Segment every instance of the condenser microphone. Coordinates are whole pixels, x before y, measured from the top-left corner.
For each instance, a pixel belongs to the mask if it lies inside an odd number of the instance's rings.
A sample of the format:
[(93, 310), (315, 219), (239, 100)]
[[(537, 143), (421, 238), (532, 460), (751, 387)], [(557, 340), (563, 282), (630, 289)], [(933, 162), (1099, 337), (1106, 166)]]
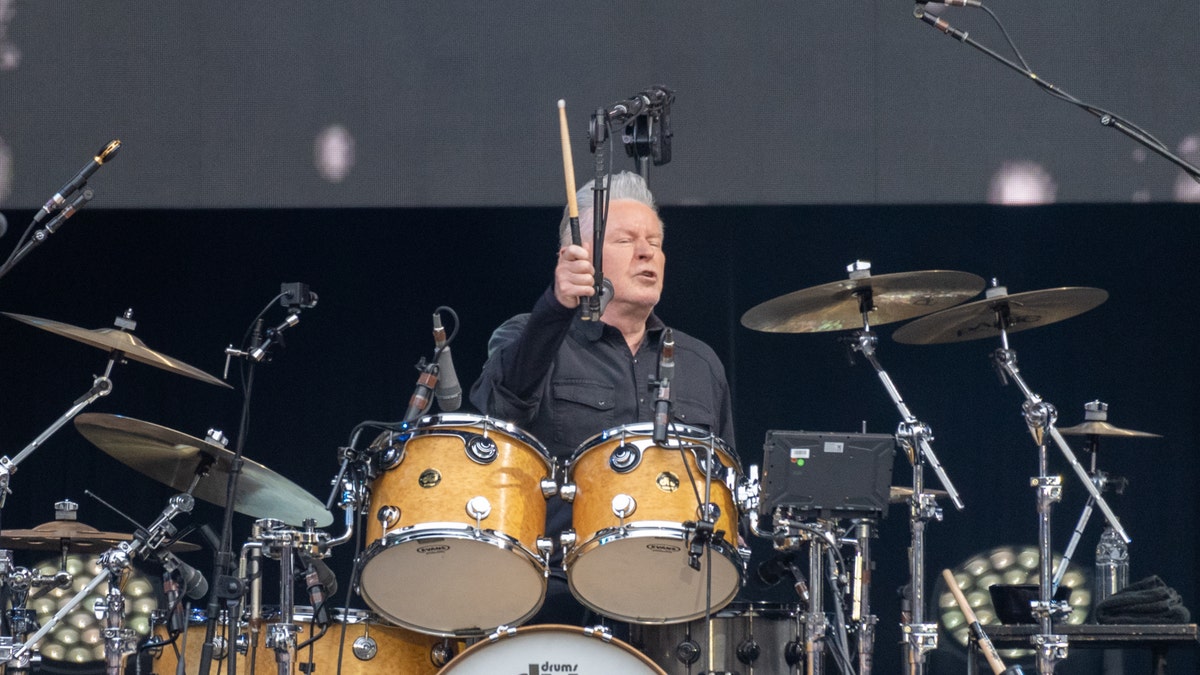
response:
[(34, 217), (34, 223), (40, 222), (51, 213), (62, 206), (71, 195), (82, 187), (90, 177), (93, 174), (119, 151), (121, 143), (118, 139), (114, 139), (101, 149), (83, 168), (43, 205)]
[(449, 345), (446, 341), (446, 334), (438, 311), (433, 313), (433, 332), (437, 354), (437, 362), (439, 370), (439, 375), (435, 389), (435, 393), (440, 409), (444, 412), (452, 412), (458, 410), (462, 403), (462, 389), (456, 374)]

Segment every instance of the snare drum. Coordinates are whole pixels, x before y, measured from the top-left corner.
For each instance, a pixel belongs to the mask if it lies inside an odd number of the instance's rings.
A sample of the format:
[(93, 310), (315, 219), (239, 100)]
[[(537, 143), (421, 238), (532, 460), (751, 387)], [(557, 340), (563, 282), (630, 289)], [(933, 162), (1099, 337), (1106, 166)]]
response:
[(548, 624), (519, 628), (477, 643), (466, 650), (441, 671), (442, 675), (517, 675), (527, 673), (569, 673), (576, 675), (665, 675), (664, 671), (645, 656), (618, 639), (605, 639), (593, 629)]
[[(709, 599), (714, 610), (732, 601), (744, 581), (745, 563), (736, 546), (738, 513), (732, 494), (741, 472), (736, 458), (721, 440), (701, 429), (675, 424), (664, 447), (653, 444), (651, 424), (641, 423), (608, 430), (583, 443), (568, 463), (565, 496), (570, 497), (572, 485), (574, 544), (566, 537), (564, 564), (572, 592), (584, 604), (605, 615), (634, 623), (665, 623), (685, 621), (705, 615)], [(705, 469), (710, 451), (712, 455), (710, 504), (716, 506), (716, 530), (708, 546), (693, 561), (690, 552), (706, 481)]]
[(389, 621), (425, 633), (449, 636), (483, 635), (502, 625), (517, 625), (535, 614), (544, 600), (550, 542), (539, 539), (544, 532), (547, 494), (553, 494), (552, 467), (547, 451), (536, 439), (510, 424), (480, 415), (444, 414), (423, 418), (412, 432), (384, 435), (373, 447), (378, 466), (384, 470), (371, 485), (370, 512), (365, 535), (371, 544), (363, 555), (359, 591), (366, 603)]
[[(798, 606), (783, 604), (734, 602), (713, 617), (713, 670), (720, 672), (735, 672), (744, 675), (798, 675), (804, 667), (803, 616)], [(632, 626), (630, 641), (663, 668), (668, 675), (691, 675), (709, 671), (709, 638), (705, 620), (701, 619), (686, 623), (663, 626)]]

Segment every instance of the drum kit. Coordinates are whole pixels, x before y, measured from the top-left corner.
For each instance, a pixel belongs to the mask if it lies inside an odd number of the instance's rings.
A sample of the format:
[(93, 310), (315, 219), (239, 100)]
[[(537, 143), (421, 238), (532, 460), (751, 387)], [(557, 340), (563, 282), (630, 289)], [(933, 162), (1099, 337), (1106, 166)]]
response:
[[(129, 534), (98, 531), (66, 517), (31, 529), (0, 532), (0, 548), (99, 554), (98, 575), (80, 584), (65, 567), (51, 574), (14, 566), (11, 550), (0, 552), (0, 579), (11, 604), (0, 660), (19, 670), (36, 663), (42, 639), (86, 601), (95, 601), (107, 672), (117, 674), (130, 654), (143, 654), (153, 672), (203, 672), (209, 657), (231, 672), (336, 670), (418, 673), (810, 673), (824, 673), (826, 654), (844, 671), (871, 672), (876, 618), (869, 609), (869, 579), (878, 513), (840, 514), (775, 507), (761, 513), (759, 467), (744, 468), (727, 442), (702, 429), (671, 423), (665, 441), (648, 422), (601, 430), (559, 464), (536, 438), (507, 422), (482, 415), (444, 412), (392, 424), (362, 423), (338, 454), (340, 466), (325, 504), (286, 478), (230, 449), (218, 430), (199, 438), (134, 418), (81, 411), (112, 389), (111, 370), (127, 358), (221, 387), (225, 382), (151, 349), (130, 333), (135, 325), (128, 311), (113, 329), (92, 330), (7, 312), (11, 319), (109, 352), (108, 367), (83, 397), (14, 459), (0, 458), (0, 508), (18, 464), (68, 421), (102, 452), (178, 492), (154, 522)], [(1008, 335), (1070, 318), (1102, 304), (1108, 294), (1093, 288), (1058, 288), (1010, 295), (995, 283), (982, 300), (967, 302), (986, 285), (978, 275), (940, 270), (872, 276), (868, 262), (848, 266), (848, 279), (797, 291), (756, 306), (741, 317), (752, 330), (779, 333), (851, 332), (840, 340), (872, 365), (900, 416), (894, 442), (912, 463), (912, 486), (892, 486), (885, 501), (908, 504), (911, 539), (908, 605), (901, 622), (907, 672), (923, 673), (926, 654), (937, 647), (937, 626), (925, 618), (925, 529), (941, 517), (940, 498), (962, 508), (962, 499), (933, 450), (931, 429), (913, 414), (880, 361), (876, 325), (907, 321), (893, 336), (903, 343), (930, 344), (1000, 337), (992, 362), (1024, 395), (1022, 411), (1039, 450), (1038, 500), (1041, 595), (1032, 608), (1042, 627), (1038, 665), (1047, 673), (1066, 655), (1066, 640), (1052, 629), (1062, 610), (1055, 602), (1049, 538), (1050, 505), (1061, 497), (1062, 484), (1047, 474), (1047, 446), (1057, 444), (1090, 492), (1071, 551), (1094, 506), (1103, 512), (1116, 561), (1130, 539), (1103, 498), (1095, 457), (1099, 436), (1150, 436), (1110, 426), (1099, 401), (1088, 405), (1088, 421), (1076, 428), (1058, 429), (1055, 410), (1024, 383)], [(184, 611), (203, 579), (174, 554), (197, 547), (184, 541), (172, 520), (191, 511), (196, 498), (255, 518), (250, 538), (241, 547), (236, 574), (215, 583), (220, 620), (203, 611)], [(629, 641), (618, 640), (608, 626), (526, 625), (545, 602), (552, 553), (559, 547), (570, 590), (585, 607), (629, 628)], [(797, 604), (736, 602), (746, 580), (749, 552), (739, 532), (772, 540), (780, 574), (796, 578)], [(163, 564), (165, 604), (147, 635), (127, 627), (122, 580), (139, 558)], [(345, 609), (331, 608), (337, 582), (324, 559), (351, 540), (357, 542)], [(73, 588), (78, 592), (48, 620), (35, 620), (25, 603), (42, 588)], [(550, 498), (572, 503), (572, 527), (555, 542), (544, 528)], [(279, 606), (262, 605), (262, 579), (267, 559), (279, 566)], [(1086, 435), (1093, 446), (1090, 475), (1077, 461), (1062, 436)], [(345, 512), (342, 534), (328, 534), (334, 504)], [(295, 582), (303, 580), (311, 606), (295, 603)], [(794, 558), (806, 548), (809, 556), (807, 583)], [(364, 428), (380, 433), (365, 449), (356, 447)], [(371, 610), (349, 609), (349, 592), (356, 592)], [(925, 467), (935, 472), (940, 489), (926, 488)], [(226, 488), (234, 472), (240, 482), (232, 495)]]

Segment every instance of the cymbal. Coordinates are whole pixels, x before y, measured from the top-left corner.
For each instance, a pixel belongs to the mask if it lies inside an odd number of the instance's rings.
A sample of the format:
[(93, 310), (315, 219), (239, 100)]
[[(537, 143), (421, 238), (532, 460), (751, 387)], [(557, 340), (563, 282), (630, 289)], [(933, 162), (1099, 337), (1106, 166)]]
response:
[(128, 332), (114, 328), (94, 329), (86, 329), (59, 322), (21, 314), (1, 312), (6, 316), (21, 322), (88, 345), (108, 351), (119, 351), (128, 358), (181, 375), (226, 388), (233, 388), (229, 384), (199, 369), (148, 348), (139, 338)]
[[(105, 551), (123, 542), (132, 541), (133, 535), (126, 533), (104, 532), (78, 521), (58, 520), (41, 524), (31, 529), (19, 530), (5, 530), (0, 533), (0, 549), (37, 550), (60, 552), (65, 544), (68, 551), (75, 553), (97, 553)], [(199, 550), (200, 546), (189, 542), (177, 541), (170, 545), (169, 550), (176, 552), (185, 552)]]
[[(913, 494), (913, 488), (902, 486), (890, 486), (889, 491), (889, 503), (903, 503), (909, 500)], [(926, 494), (930, 494), (937, 498), (948, 496), (948, 492), (943, 490), (929, 489), (922, 491)]]
[(1161, 438), (1161, 434), (1122, 429), (1103, 421), (1090, 420), (1071, 427), (1064, 427), (1058, 429), (1061, 434), (1066, 435), (1095, 436), (1102, 436), (1136, 438)]
[[(235, 453), (213, 442), (198, 439), (174, 430), (151, 423), (117, 415), (86, 413), (75, 417), (75, 425), (82, 435), (99, 448), (119, 461), (159, 482), (181, 491), (188, 490), (199, 467), (208, 463), (207, 474), (196, 486), (192, 496), (219, 506), (225, 506), (227, 482)], [(316, 498), (289, 480), (260, 464), (244, 457), (233, 507), (235, 511), (258, 518), (274, 518), (292, 525), (301, 525), (305, 519), (314, 519), (319, 528), (331, 524), (333, 515)]]
[(1000, 293), (994, 296), (941, 311), (918, 319), (896, 330), (892, 335), (896, 341), (909, 344), (930, 344), (958, 342), (997, 336), (1001, 333), (997, 320), (997, 311), (1007, 315), (1006, 333), (1013, 333), (1054, 323), (1087, 312), (1106, 301), (1108, 293), (1101, 289), (1085, 287), (1062, 287), (1012, 294)]
[(962, 303), (982, 290), (985, 284), (983, 278), (964, 272), (932, 270), (853, 278), (829, 283), (793, 292), (762, 303), (745, 312), (741, 318), (742, 325), (753, 330), (782, 333), (806, 333), (845, 330), (862, 328), (862, 316), (859, 303), (860, 294), (870, 290), (873, 307), (867, 317), (872, 325), (880, 325), (909, 319)]

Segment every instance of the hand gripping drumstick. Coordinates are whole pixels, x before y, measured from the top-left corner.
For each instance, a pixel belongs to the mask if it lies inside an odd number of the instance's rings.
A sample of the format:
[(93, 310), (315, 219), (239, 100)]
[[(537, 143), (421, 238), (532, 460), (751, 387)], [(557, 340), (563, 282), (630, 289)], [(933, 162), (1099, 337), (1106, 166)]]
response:
[[(573, 161), (565, 110), (565, 100), (560, 99), (558, 103), (561, 144), (564, 169), (565, 185), (567, 196), (569, 222), (573, 244), (578, 246), (582, 245), (579, 221), (576, 188)], [(580, 305), (582, 311), (581, 320), (589, 320), (593, 318), (592, 311), (586, 308), (582, 298)], [(598, 318), (598, 310), (594, 318)]]
[(1019, 665), (1015, 664), (1007, 668), (1001, 660), (994, 646), (984, 631), (976, 616), (959, 587), (956, 580), (950, 570), (944, 568), (943, 576), (956, 601), (968, 622), (970, 630), (979, 644), (988, 663), (995, 675), (1023, 675), (1023, 671)]

